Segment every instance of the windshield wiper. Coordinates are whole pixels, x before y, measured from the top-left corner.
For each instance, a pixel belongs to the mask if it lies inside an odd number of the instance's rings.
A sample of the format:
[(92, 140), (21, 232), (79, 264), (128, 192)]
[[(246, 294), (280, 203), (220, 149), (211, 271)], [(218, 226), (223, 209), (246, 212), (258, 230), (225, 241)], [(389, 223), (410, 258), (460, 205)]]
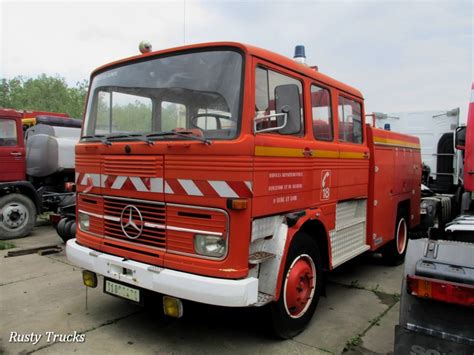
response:
[(165, 131), (156, 133), (151, 133), (144, 136), (148, 138), (157, 137), (170, 136), (174, 135), (189, 139), (201, 141), (207, 145), (211, 145), (212, 141), (206, 138), (199, 136), (196, 135), (189, 131), (178, 131), (173, 130), (169, 131)]
[(119, 134), (115, 135), (111, 135), (107, 137), (107, 140), (126, 140), (131, 139), (145, 142), (149, 145), (154, 145), (154, 141), (148, 138), (147, 136), (143, 136), (143, 134)]
[(94, 139), (101, 142), (102, 143), (107, 146), (110, 146), (112, 143), (108, 141), (108, 139), (103, 135), (86, 135), (81, 137), (81, 141), (83, 139)]

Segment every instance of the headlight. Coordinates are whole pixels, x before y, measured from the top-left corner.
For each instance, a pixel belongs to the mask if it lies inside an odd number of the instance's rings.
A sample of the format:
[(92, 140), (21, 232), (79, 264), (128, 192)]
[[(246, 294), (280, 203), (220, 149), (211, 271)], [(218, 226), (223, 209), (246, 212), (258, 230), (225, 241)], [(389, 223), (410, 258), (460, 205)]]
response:
[(78, 216), (79, 218), (79, 225), (81, 230), (84, 231), (89, 231), (90, 221), (89, 215), (79, 212)]
[(225, 237), (219, 236), (208, 235), (196, 234), (194, 237), (194, 241), (195, 253), (206, 256), (219, 258), (225, 256), (227, 249), (227, 241)]

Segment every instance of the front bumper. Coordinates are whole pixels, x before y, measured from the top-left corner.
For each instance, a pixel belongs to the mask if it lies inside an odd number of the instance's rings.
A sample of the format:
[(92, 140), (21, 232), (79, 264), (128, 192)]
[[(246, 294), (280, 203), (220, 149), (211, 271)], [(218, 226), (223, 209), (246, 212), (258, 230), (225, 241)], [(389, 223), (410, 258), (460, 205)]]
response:
[(99, 252), (78, 244), (74, 238), (67, 242), (66, 251), (68, 260), (76, 265), (104, 276), (124, 282), (131, 285), (175, 297), (208, 304), (231, 307), (241, 307), (250, 306), (258, 302), (258, 279), (253, 277), (237, 280), (222, 279), (203, 276), (168, 269), (130, 260), (125, 260), (121, 257)]

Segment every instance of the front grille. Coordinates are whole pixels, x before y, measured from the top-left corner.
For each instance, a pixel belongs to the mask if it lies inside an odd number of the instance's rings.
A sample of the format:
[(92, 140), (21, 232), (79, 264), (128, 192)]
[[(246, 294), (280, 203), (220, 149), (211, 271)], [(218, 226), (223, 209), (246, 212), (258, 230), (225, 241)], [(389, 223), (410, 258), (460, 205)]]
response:
[(159, 171), (162, 169), (162, 158), (158, 156), (145, 156), (137, 157), (136, 155), (132, 161), (129, 156), (106, 156), (103, 162), (104, 174), (118, 176), (122, 175), (127, 176), (154, 177), (158, 176)]
[[(161, 203), (154, 203), (141, 200), (125, 199), (120, 199), (104, 197), (104, 237), (122, 240), (139, 245), (147, 245), (152, 247), (166, 249), (165, 222), (165, 205)], [(133, 239), (126, 236), (122, 230), (121, 224), (123, 224), (126, 232), (133, 237), (137, 232), (133, 225), (125, 226), (129, 221), (129, 215), (130, 207), (126, 209), (122, 216), (122, 212), (128, 206), (134, 206), (139, 210), (143, 218), (143, 232), (137, 239)], [(137, 227), (141, 229), (142, 225), (137, 217), (134, 209), (131, 217)]]

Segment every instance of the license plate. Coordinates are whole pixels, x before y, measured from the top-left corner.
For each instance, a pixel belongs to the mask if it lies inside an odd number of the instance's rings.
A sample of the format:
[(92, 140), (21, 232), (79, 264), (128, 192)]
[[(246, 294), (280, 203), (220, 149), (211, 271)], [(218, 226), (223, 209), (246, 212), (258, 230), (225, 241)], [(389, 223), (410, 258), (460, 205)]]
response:
[(126, 299), (139, 303), (140, 301), (140, 290), (135, 288), (134, 288), (118, 283), (106, 279), (105, 281), (104, 292), (110, 294)]

